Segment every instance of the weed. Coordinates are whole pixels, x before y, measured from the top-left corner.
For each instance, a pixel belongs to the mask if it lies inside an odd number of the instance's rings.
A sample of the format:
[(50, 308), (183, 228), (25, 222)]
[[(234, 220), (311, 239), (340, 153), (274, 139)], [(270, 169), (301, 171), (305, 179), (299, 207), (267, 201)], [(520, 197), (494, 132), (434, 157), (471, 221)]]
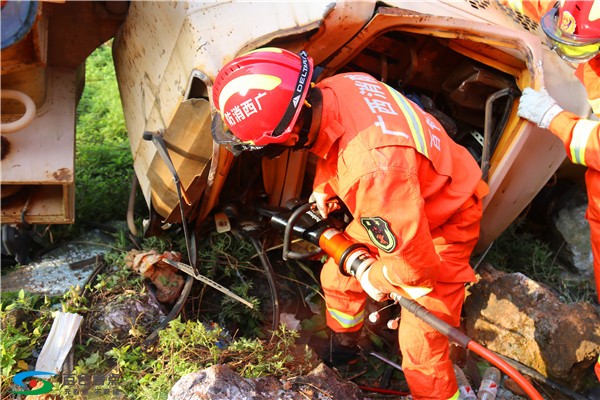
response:
[(567, 303), (586, 301), (593, 303), (595, 293), (590, 282), (570, 282), (563, 279), (566, 269), (558, 261), (555, 253), (547, 243), (526, 230), (521, 230), (519, 224), (515, 223), (507, 228), (494, 243), (486, 258), (495, 268), (507, 272), (520, 272), (532, 279), (554, 289), (558, 294), (561, 300)]
[[(0, 323), (2, 327), (1, 358), (0, 364), (3, 377), (11, 377), (20, 372), (34, 369), (37, 356), (50, 331), (56, 311), (61, 309), (65, 312), (87, 312), (86, 299), (80, 296), (76, 288), (72, 288), (63, 296), (56, 296), (52, 297), (35, 295), (24, 291), (3, 293), (0, 303)], [(1, 386), (2, 399), (8, 398), (10, 391), (10, 379), (3, 379)], [(93, 359), (84, 361), (84, 363), (94, 363)]]
[(214, 365), (227, 363), (244, 377), (276, 376), (280, 377), (307, 372), (316, 366), (313, 359), (312, 365), (304, 353), (296, 351), (293, 347), (297, 334), (282, 327), (279, 331), (275, 332), (269, 341), (243, 338), (233, 341), (221, 327), (215, 324), (210, 325), (195, 321), (183, 322), (178, 318), (170, 322), (167, 328), (159, 333), (159, 343), (147, 352), (140, 347), (133, 347), (129, 345), (114, 348), (106, 353), (116, 364), (112, 372), (120, 376), (119, 390), (128, 394), (130, 399), (164, 399), (175, 382), (186, 374)]

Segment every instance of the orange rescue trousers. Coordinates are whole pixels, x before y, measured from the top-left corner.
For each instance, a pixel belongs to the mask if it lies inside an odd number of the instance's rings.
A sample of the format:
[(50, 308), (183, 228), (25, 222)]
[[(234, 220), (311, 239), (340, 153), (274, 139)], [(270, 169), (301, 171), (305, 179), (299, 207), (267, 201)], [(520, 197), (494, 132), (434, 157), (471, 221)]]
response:
[(594, 272), (596, 289), (598, 301), (600, 304), (600, 171), (589, 168), (586, 172), (586, 183), (588, 198), (588, 207), (586, 217), (588, 220), (590, 228), (590, 232), (591, 246), (593, 257)]
[[(471, 253), (479, 237), (479, 222), (482, 210), (481, 200), (474, 195), (448, 222), (431, 232), (436, 250), (442, 261), (442, 270), (432, 292), (416, 301), (437, 317), (455, 327), (459, 326), (462, 307), (465, 297), (465, 282), (451, 281), (456, 271), (462, 268), (470, 268), (469, 261)], [(449, 399), (456, 395), (458, 389), (449, 354), (449, 339), (408, 311), (402, 310), (398, 336), (404, 372), (413, 399)], [(331, 258), (325, 264), (321, 273), (321, 280), (327, 307), (326, 317), (328, 326), (335, 332), (353, 332), (361, 329), (364, 321), (364, 310), (367, 296), (356, 279), (342, 275)]]

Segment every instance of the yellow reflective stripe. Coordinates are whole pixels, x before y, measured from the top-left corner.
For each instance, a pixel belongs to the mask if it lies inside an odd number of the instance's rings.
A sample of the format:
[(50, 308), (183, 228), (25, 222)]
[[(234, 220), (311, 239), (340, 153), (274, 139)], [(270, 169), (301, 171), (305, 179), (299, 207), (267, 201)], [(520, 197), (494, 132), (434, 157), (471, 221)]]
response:
[(355, 316), (352, 316), (335, 309), (327, 308), (329, 313), (342, 327), (347, 328), (355, 327), (356, 326), (364, 321), (364, 310)]
[(426, 295), (432, 291), (433, 290), (432, 288), (422, 287), (414, 287), (403, 285), (398, 285), (413, 299), (417, 299)]
[(448, 399), (449, 400), (458, 400), (459, 398), (460, 393), (457, 389), (457, 391), (453, 396)]
[(223, 113), (227, 111), (224, 107), (228, 99), (233, 95), (239, 93), (243, 96), (251, 89), (264, 90), (271, 90), (277, 87), (282, 82), (280, 78), (276, 76), (263, 74), (253, 74), (251, 75), (246, 75), (233, 79), (224, 86), (219, 96), (219, 105)]
[(591, 107), (594, 114), (600, 115), (600, 98), (596, 98), (598, 99), (588, 99), (588, 101)]
[(579, 120), (576, 124), (573, 130), (573, 136), (570, 143), (571, 159), (574, 163), (586, 166), (585, 157), (586, 146), (591, 133), (600, 123), (600, 122), (588, 120)]
[(507, 0), (507, 2), (510, 8), (519, 12), (522, 14), (524, 14), (523, 6), (523, 2), (520, 0)]
[(429, 158), (424, 131), (418, 114), (414, 109), (408, 100), (407, 100), (395, 90), (387, 85), (385, 85), (397, 103), (409, 125), (415, 145), (417, 151)]

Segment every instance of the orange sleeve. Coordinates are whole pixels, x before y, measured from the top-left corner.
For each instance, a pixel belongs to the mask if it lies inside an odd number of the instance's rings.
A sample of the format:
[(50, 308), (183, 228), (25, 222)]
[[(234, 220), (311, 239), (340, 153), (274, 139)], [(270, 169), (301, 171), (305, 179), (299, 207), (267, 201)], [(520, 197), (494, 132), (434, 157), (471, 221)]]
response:
[(593, 112), (600, 117), (600, 55), (598, 55), (586, 63), (579, 64), (575, 73), (576, 77), (581, 81), (585, 88), (587, 93), (587, 98)]
[(567, 155), (574, 163), (584, 165), (600, 171), (600, 121), (594, 121), (580, 117), (567, 111), (563, 111), (556, 116), (552, 121), (549, 127), (550, 131), (563, 141)]
[(395, 164), (391, 169), (379, 169), (362, 175), (358, 181), (353, 184), (344, 197), (344, 201), (353, 211), (354, 220), (346, 227), (346, 233), (358, 241), (369, 245), (371, 249), (386, 266), (392, 283), (421, 287), (432, 287), (436, 281), (441, 262), (434, 246), (424, 208), (424, 201), (421, 195), (419, 179), (414, 168), (405, 168)]

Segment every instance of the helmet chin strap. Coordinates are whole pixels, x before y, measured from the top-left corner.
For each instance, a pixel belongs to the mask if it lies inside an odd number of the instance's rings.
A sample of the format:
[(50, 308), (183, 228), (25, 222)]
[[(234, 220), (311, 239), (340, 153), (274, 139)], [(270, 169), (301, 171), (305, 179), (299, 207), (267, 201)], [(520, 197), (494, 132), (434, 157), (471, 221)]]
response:
[(306, 98), (307, 102), (310, 104), (310, 107), (304, 106), (302, 113), (304, 113), (303, 124), (302, 128), (299, 134), (299, 138), (293, 149), (295, 150), (306, 149), (310, 149), (316, 141), (321, 122), (322, 106), (322, 94), (319, 88), (311, 88)]
[(250, 153), (259, 157), (276, 158), (280, 156), (284, 151), (289, 150), (295, 151), (305, 149), (309, 149), (314, 145), (320, 128), (322, 108), (322, 95), (320, 89), (314, 88), (309, 91), (307, 96), (307, 100), (310, 106), (304, 105), (301, 111), (302, 115), (302, 127), (298, 135), (298, 141), (292, 146), (287, 146), (275, 144), (269, 144), (258, 150), (252, 151)]

